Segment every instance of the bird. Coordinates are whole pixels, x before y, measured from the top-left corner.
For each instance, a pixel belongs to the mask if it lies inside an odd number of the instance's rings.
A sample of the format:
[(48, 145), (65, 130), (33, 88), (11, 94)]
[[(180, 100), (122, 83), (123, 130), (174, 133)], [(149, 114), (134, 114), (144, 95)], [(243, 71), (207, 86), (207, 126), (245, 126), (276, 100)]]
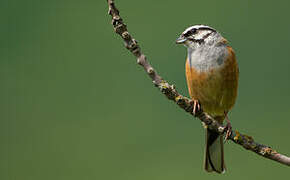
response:
[[(191, 26), (185, 29), (177, 39), (175, 43), (184, 45), (187, 49), (187, 55), (185, 69), (186, 78), (189, 94), (193, 103), (193, 114), (195, 114), (201, 109), (220, 123), (224, 123), (225, 118), (227, 122), (226, 126), (227, 132), (225, 137), (225, 141), (230, 136), (231, 126), (228, 116), (228, 112), (232, 109), (236, 101), (238, 91), (239, 69), (234, 50), (223, 36), (213, 28), (209, 26), (200, 24)], [(204, 165), (204, 169), (208, 172), (224, 173), (226, 169), (224, 158), (224, 141), (223, 136), (205, 127), (206, 131), (206, 139)]]

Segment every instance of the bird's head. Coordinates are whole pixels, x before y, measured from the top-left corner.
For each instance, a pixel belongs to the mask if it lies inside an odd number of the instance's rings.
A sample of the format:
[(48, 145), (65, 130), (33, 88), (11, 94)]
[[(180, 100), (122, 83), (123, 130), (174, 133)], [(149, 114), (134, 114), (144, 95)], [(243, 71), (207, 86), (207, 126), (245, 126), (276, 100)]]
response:
[(195, 25), (190, 27), (189, 27), (183, 32), (182, 33), (176, 41), (177, 44), (182, 44), (189, 48), (195, 49), (198, 47), (205, 45), (212, 45), (216, 43), (221, 41), (223, 39), (221, 35), (214, 29), (208, 26), (204, 25)]

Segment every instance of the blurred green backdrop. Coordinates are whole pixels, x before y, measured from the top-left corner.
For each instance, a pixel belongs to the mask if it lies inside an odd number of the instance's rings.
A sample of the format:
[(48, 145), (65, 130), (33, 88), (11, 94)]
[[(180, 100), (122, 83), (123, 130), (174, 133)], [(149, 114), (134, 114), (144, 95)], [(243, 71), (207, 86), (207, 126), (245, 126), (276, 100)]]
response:
[[(1, 145), (0, 180), (89, 180), (94, 179), (117, 180), (165, 180), (188, 179), (268, 179), (289, 177), (290, 168), (260, 157), (230, 142), (225, 145), (226, 161), (228, 170), (225, 175), (209, 174), (203, 171), (202, 167), (204, 138), (204, 131), (200, 123), (161, 95), (144, 73), (142, 68), (137, 66), (135, 59), (123, 46), (121, 39), (113, 32), (105, 0), (66, 1), (62, 0), (41, 1), (37, 0), (14, 0), (4, 2), (0, 10), (6, 14), (1, 28), (2, 36), (0, 68), (0, 100), (0, 139)], [(187, 91), (184, 73), (186, 51), (184, 47), (175, 45), (175, 39), (187, 26), (200, 23), (211, 25), (221, 32), (230, 42), (236, 52), (240, 68), (240, 84), (238, 101), (230, 116), (234, 128), (253, 136), (258, 141), (269, 145), (290, 156), (289, 130), (290, 100), (290, 67), (289, 48), (290, 36), (289, 9), (290, 1), (251, 0), (235, 1), (221, 0), (217, 1), (203, 0), (153, 1), (124, 1), (116, 0), (117, 5), (130, 31), (138, 41), (151, 63), (164, 78), (175, 84), (181, 93), (187, 95)]]

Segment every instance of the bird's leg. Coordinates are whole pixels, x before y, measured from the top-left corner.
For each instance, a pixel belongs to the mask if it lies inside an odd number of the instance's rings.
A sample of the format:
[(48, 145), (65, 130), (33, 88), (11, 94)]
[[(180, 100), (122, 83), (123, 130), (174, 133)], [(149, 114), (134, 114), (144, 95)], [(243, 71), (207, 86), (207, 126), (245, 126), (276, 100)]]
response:
[(193, 108), (192, 112), (195, 117), (201, 110), (201, 106), (198, 100), (194, 99), (190, 102), (193, 104)]
[(225, 113), (226, 125), (225, 129), (226, 127), (226, 134), (224, 140), (224, 141), (228, 140), (228, 139), (230, 136), (232, 131), (232, 127), (229, 119), (227, 115), (227, 113)]

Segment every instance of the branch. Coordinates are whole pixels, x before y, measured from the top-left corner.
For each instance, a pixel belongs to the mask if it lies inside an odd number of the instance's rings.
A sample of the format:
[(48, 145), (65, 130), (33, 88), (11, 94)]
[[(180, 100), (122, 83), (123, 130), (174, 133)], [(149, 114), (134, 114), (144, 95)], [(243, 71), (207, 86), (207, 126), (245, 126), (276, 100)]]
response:
[[(145, 71), (149, 76), (152, 80), (153, 83), (168, 99), (173, 101), (181, 108), (192, 115), (198, 118), (210, 129), (221, 134), (225, 133), (226, 127), (219, 123), (207, 114), (201, 110), (197, 114), (193, 115), (193, 109), (192, 102), (189, 98), (185, 97), (178, 93), (174, 85), (171, 85), (160, 76), (157, 73), (149, 63), (146, 58), (146, 57), (141, 51), (140, 47), (137, 42), (129, 33), (126, 26), (123, 21), (119, 14), (119, 10), (115, 7), (114, 0), (107, 0), (109, 8), (109, 13), (112, 17), (112, 24), (115, 32), (121, 36), (125, 44), (125, 46), (137, 59), (137, 63), (144, 68)], [(235, 143), (240, 145), (246, 149), (251, 151), (263, 157), (273, 160), (282, 164), (290, 166), (290, 158), (286, 156), (279, 153), (270, 147), (256, 142), (254, 140), (252, 137), (241, 133), (236, 130), (232, 130), (231, 134), (228, 138)]]

